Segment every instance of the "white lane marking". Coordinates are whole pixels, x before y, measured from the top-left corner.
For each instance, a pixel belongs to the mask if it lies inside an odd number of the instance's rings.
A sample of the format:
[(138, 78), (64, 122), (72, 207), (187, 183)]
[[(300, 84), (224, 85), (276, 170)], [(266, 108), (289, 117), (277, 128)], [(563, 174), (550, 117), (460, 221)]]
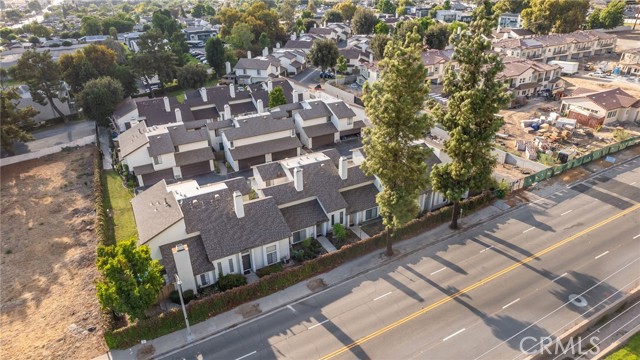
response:
[(390, 295), (393, 292), (389, 292), (373, 299), (373, 301), (376, 301), (380, 299), (385, 297), (386, 296)]
[(482, 253), (493, 248), (494, 246), (492, 245), (480, 251), (480, 253)]
[(517, 299), (509, 303), (502, 307), (502, 309), (505, 309), (510, 306), (514, 304), (520, 300), (520, 298)]
[(297, 312), (291, 305), (287, 305), (287, 309), (288, 307), (293, 313), (297, 313)]
[(431, 273), (430, 275), (433, 275), (442, 271), (446, 269), (446, 267), (444, 267)]
[(561, 275), (552, 280), (552, 282), (554, 282), (562, 278), (568, 274), (566, 272)]
[(634, 240), (639, 237), (640, 237), (640, 234), (637, 235), (633, 237)]
[(560, 215), (563, 216), (573, 211), (574, 210), (569, 210), (565, 212)]
[(635, 180), (634, 182), (630, 183), (630, 185), (632, 185), (636, 184)]
[(247, 354), (240, 357), (234, 360), (240, 360), (255, 354), (257, 353), (257, 351), (253, 351), (253, 352)]
[(451, 338), (461, 333), (467, 329), (465, 328), (464, 328), (460, 330), (451, 335), (450, 335), (447, 337), (446, 337), (442, 340), (443, 342), (446, 341)]
[(595, 257), (596, 260), (603, 256), (604, 256), (609, 253), (609, 251), (605, 251), (605, 252)]
[(329, 321), (330, 320), (325, 320), (317, 324), (313, 325), (308, 328), (309, 330), (321, 325)]
[(523, 233), (525, 233), (531, 230), (535, 229), (535, 227), (532, 227), (528, 229), (523, 231)]

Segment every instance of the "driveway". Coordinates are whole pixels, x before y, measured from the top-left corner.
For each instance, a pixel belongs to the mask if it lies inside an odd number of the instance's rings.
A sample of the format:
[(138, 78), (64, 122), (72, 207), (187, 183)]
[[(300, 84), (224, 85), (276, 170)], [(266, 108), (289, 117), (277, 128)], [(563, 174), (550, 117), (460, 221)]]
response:
[(59, 145), (65, 144), (78, 139), (95, 134), (95, 121), (83, 121), (81, 122), (74, 122), (52, 126), (41, 130), (37, 130), (32, 133), (34, 140), (26, 143), (16, 142), (14, 146), (15, 155), (19, 155), (44, 149)]
[(320, 75), (320, 70), (316, 68), (312, 67), (309, 67), (302, 72), (292, 77), (292, 79), (306, 85), (315, 85), (318, 83), (318, 79)]

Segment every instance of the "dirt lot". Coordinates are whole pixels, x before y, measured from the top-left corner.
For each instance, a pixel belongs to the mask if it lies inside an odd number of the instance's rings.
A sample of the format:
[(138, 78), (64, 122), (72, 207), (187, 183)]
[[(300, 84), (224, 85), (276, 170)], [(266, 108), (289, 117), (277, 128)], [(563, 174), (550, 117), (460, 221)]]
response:
[(0, 263), (2, 274), (0, 312), (0, 340), (2, 344), (1, 359), (90, 359), (107, 351), (100, 326), (100, 312), (95, 293), (94, 281), (96, 277), (95, 258), (97, 241), (93, 230), (94, 222), (92, 184), (92, 147), (85, 147), (80, 149), (66, 151), (40, 159), (3, 167), (1, 175), (1, 209), (2, 238)]

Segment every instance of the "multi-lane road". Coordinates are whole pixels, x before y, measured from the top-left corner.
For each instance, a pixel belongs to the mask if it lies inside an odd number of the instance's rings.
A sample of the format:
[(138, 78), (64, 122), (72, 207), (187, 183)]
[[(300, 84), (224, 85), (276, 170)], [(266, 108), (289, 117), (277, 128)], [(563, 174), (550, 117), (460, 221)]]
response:
[(408, 256), (235, 328), (159, 357), (166, 359), (276, 359), (521, 359), (544, 338), (554, 338), (581, 320), (620, 298), (624, 292), (640, 284), (640, 158), (575, 185), (566, 188), (438, 244)]

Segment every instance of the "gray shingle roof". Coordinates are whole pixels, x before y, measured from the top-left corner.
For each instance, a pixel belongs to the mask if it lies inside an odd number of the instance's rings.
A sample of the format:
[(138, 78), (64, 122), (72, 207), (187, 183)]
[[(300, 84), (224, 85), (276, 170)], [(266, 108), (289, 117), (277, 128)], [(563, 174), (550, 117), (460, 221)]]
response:
[(147, 164), (140, 166), (136, 166), (133, 168), (133, 172), (137, 175), (142, 175), (149, 174), (155, 172), (155, 170), (153, 166), (153, 164)]
[(131, 202), (138, 231), (139, 241), (139, 245), (144, 244), (157, 235), (183, 218), (183, 214), (174, 196), (167, 191), (165, 179), (161, 181), (134, 197)]
[(191, 131), (187, 131), (184, 125), (175, 125), (168, 128), (172, 143), (176, 146), (197, 142), (204, 141), (208, 141), (208, 136), (207, 131), (203, 129), (199, 130)]
[(159, 133), (161, 134), (151, 135), (148, 136), (149, 144), (149, 156), (153, 157), (158, 156), (164, 154), (173, 153), (175, 150), (171, 137), (169, 133)]
[(140, 122), (132, 127), (118, 136), (118, 140), (120, 149), (120, 153), (121, 157), (125, 157), (141, 147), (147, 144), (148, 140), (146, 136), (147, 127), (144, 122)]
[(265, 188), (262, 191), (265, 196), (271, 196), (277, 201), (278, 205), (282, 205), (303, 199), (313, 197), (317, 197), (324, 210), (328, 213), (343, 209), (347, 207), (347, 203), (339, 192), (342, 182), (338, 174), (337, 168), (333, 164), (331, 160), (322, 161), (300, 166), (303, 170), (303, 191), (297, 191), (294, 186), (292, 181), (286, 183)]
[(264, 181), (277, 179), (278, 178), (286, 177), (286, 173), (279, 162), (272, 162), (270, 163), (262, 164), (255, 167), (258, 172), (260, 176)]
[(308, 137), (314, 137), (336, 133), (338, 131), (336, 127), (330, 122), (326, 123), (315, 125), (304, 127), (302, 129)]
[(239, 160), (246, 159), (258, 156), (281, 151), (294, 149), (302, 146), (302, 145), (298, 138), (294, 136), (295, 137), (288, 137), (256, 143), (238, 147), (229, 150), (234, 160)]
[(208, 258), (204, 245), (200, 236), (197, 236), (174, 242), (160, 246), (160, 250), (162, 257), (161, 264), (165, 268), (167, 276), (172, 280), (177, 272), (172, 249), (178, 245), (187, 245), (191, 264), (194, 276), (210, 271), (214, 271), (215, 267), (213, 263)]
[(247, 138), (256, 136), (294, 129), (294, 123), (289, 119), (275, 119), (270, 115), (259, 115), (237, 120), (238, 126), (234, 128), (226, 129), (223, 131), (226, 137), (230, 141)]
[(280, 209), (281, 212), (291, 232), (293, 232), (316, 225), (323, 222), (328, 221), (328, 218), (316, 200), (312, 200), (303, 203)]
[(133, 111), (137, 108), (135, 100), (131, 98), (127, 98), (118, 104), (113, 114), (114, 119), (118, 119), (128, 114)]
[(341, 119), (355, 117), (356, 115), (350, 107), (346, 105), (343, 101), (337, 101), (339, 102), (335, 102), (327, 104), (329, 108), (338, 119)]
[(331, 116), (331, 112), (325, 103), (321, 100), (316, 100), (312, 101), (307, 102), (311, 109), (304, 109), (299, 111), (298, 113), (303, 120), (307, 120), (314, 119)]
[(201, 195), (184, 200), (180, 206), (184, 214), (187, 233), (199, 232), (209, 259), (213, 260), (218, 259), (250, 249), (290, 237), (291, 232), (278, 208), (274, 199), (270, 198), (259, 199), (244, 203), (244, 218), (238, 218), (235, 214), (231, 190), (223, 190)]
[(232, 179), (226, 180), (224, 182), (227, 186), (231, 192), (238, 191), (242, 194), (244, 195), (248, 195), (251, 191), (252, 190), (246, 178), (242, 177), (237, 177)]
[(267, 70), (269, 67), (271, 61), (267, 60), (256, 58), (249, 59), (247, 58), (240, 58), (237, 63), (234, 67), (234, 69), (246, 69)]
[(348, 214), (358, 211), (363, 211), (377, 206), (376, 200), (376, 196), (379, 192), (373, 183), (368, 185), (362, 186), (357, 188), (348, 190), (341, 193), (344, 198), (348, 204), (347, 211)]
[(218, 111), (215, 107), (210, 107), (208, 108), (200, 109), (196, 110), (192, 110), (192, 113), (195, 120), (211, 119), (218, 120), (220, 115)]
[(177, 166), (182, 166), (215, 159), (215, 155), (210, 147), (206, 147), (202, 148), (196, 149), (193, 150), (175, 153), (175, 161)]

